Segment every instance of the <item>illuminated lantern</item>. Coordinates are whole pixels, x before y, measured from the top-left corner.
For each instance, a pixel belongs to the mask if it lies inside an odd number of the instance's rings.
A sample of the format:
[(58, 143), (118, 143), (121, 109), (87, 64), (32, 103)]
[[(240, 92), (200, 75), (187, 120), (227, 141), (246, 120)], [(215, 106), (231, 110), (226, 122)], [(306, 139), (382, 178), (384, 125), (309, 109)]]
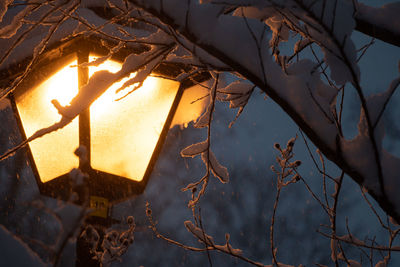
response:
[[(188, 81), (181, 83), (173, 79), (180, 73), (183, 66), (169, 65), (163, 64), (155, 70), (154, 74), (147, 78), (140, 88), (123, 98), (115, 92), (125, 80), (113, 85), (91, 105), (89, 109), (83, 112), (64, 128), (46, 135), (29, 143), (28, 152), (38, 184), (41, 193), (55, 198), (68, 199), (72, 191), (69, 175), (70, 170), (79, 166), (89, 176), (87, 184), (92, 205), (108, 205), (108, 202), (117, 202), (143, 192), (170, 125), (183, 90), (193, 84)], [(122, 49), (103, 64), (95, 67), (82, 67), (81, 64), (95, 59), (108, 53), (107, 45), (103, 40), (101, 44), (94, 40), (79, 38), (51, 48), (41, 59), (30, 76), (25, 78), (23, 83), (14, 91), (11, 97), (14, 110), (25, 138), (30, 136), (39, 129), (47, 127), (60, 120), (60, 116), (50, 101), (56, 98), (62, 106), (67, 105), (94, 72), (99, 70), (118, 71), (121, 66), (121, 62), (132, 50)], [(75, 156), (73, 152), (79, 145), (87, 148), (87, 161)], [(135, 52), (144, 52), (142, 48)], [(197, 79), (201, 81), (206, 75)]]

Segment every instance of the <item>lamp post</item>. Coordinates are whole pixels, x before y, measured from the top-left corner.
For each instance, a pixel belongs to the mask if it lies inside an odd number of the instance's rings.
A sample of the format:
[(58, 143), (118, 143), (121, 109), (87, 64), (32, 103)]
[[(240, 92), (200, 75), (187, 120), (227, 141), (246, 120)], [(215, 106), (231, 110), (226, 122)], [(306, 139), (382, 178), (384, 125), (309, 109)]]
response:
[[(72, 192), (72, 187), (68, 173), (71, 168), (78, 167), (89, 176), (86, 186), (90, 205), (95, 211), (91, 215), (109, 222), (109, 206), (143, 192), (160, 151), (180, 99), (184, 89), (192, 85), (189, 80), (182, 83), (175, 80), (182, 67), (163, 64), (156, 70), (156, 75), (146, 79), (142, 87), (119, 101), (113, 98), (113, 87), (109, 89), (86, 110), (64, 128), (33, 141), (27, 147), (27, 152), (40, 192), (51, 197), (67, 200)], [(65, 106), (88, 81), (93, 72), (104, 69), (111, 71), (120, 69), (121, 62), (132, 50), (122, 49), (109, 60), (97, 67), (86, 67), (82, 66), (96, 56), (102, 56), (108, 53), (107, 44), (104, 40), (100, 43), (94, 38), (86, 38), (82, 37), (54, 45), (49, 49), (39, 61), (33, 74), (27, 77), (10, 96), (13, 110), (24, 138), (31, 135), (37, 130), (52, 124), (59, 118), (56, 110), (51, 107), (50, 100), (56, 99)], [(72, 153), (76, 147), (86, 147), (86, 156), (77, 158)], [(207, 75), (197, 77), (198, 81), (206, 79)], [(141, 53), (142, 47), (135, 52)], [(82, 198), (79, 203), (83, 203)]]

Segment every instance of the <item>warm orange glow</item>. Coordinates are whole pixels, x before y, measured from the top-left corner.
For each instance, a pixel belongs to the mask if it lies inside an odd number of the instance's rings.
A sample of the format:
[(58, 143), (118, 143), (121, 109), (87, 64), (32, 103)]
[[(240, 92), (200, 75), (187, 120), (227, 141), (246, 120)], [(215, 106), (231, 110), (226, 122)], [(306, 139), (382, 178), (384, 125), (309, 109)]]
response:
[(184, 91), (181, 99), (178, 106), (174, 117), (170, 127), (173, 128), (176, 124), (183, 128), (184, 127), (186, 128), (190, 122), (194, 121), (199, 118), (204, 111), (209, 102), (209, 90), (199, 85), (198, 85), (188, 88)]
[[(179, 82), (153, 77), (148, 77), (142, 87), (121, 100), (116, 101), (122, 94), (116, 95), (115, 90), (121, 86), (128, 78), (112, 86), (99, 98), (92, 105), (90, 109), (91, 123), (91, 165), (95, 169), (132, 179), (138, 181), (142, 180), (152, 154), (155, 148), (166, 119), (179, 88)], [(52, 105), (51, 100), (56, 99), (64, 106), (78, 93), (76, 59), (40, 85), (24, 94), (15, 96), (17, 104), (27, 137), (32, 135), (35, 131), (60, 120), (60, 116)], [(79, 135), (78, 122), (76, 118), (72, 123), (63, 129), (33, 141), (30, 145), (41, 180), (45, 182), (65, 173), (78, 166), (78, 161), (73, 152), (79, 145)], [(100, 70), (118, 71), (121, 67), (120, 63), (109, 60), (103, 64), (89, 68), (89, 75)], [(128, 92), (129, 88), (120, 93)], [(90, 57), (91, 61), (95, 57)]]
[[(138, 181), (142, 180), (144, 174), (152, 154), (155, 148), (167, 116), (179, 86), (178, 82), (151, 77), (149, 76), (142, 87), (127, 97), (117, 102), (113, 102), (109, 96), (113, 91), (109, 90), (98, 100), (108, 102), (105, 109), (102, 105), (93, 104), (91, 108), (91, 131), (92, 167), (97, 169), (133, 179)], [(103, 112), (106, 108), (107, 113)]]
[[(91, 146), (92, 158), (91, 163), (93, 168), (125, 177), (138, 181), (142, 180), (144, 174), (148, 165), (173, 102), (179, 87), (179, 83), (174, 81), (154, 77), (150, 77), (145, 80), (143, 86), (119, 101), (115, 101), (123, 95), (115, 95), (116, 89), (120, 88), (127, 78), (109, 88), (90, 108), (91, 118)], [(106, 69), (112, 72), (118, 71), (122, 65), (117, 62), (113, 61), (108, 61), (103, 64), (90, 70), (90, 73), (100, 70)], [(130, 91), (128, 88), (122, 92)]]
[[(28, 137), (38, 130), (49, 126), (54, 123), (59, 121), (61, 117), (51, 103), (51, 99), (57, 99), (62, 105), (66, 105), (77, 94), (78, 90), (77, 86), (78, 82), (75, 68), (69, 67), (76, 64), (76, 60), (62, 69), (43, 83), (31, 90), (29, 90), (23, 94), (16, 94), (16, 102), (26, 135)], [(68, 125), (62, 129), (35, 140), (30, 143), (30, 147), (40, 176), (42, 181), (46, 182), (54, 178), (69, 172), (73, 168), (78, 166), (78, 159), (73, 153), (75, 149), (79, 146), (79, 142), (78, 119), (76, 118)]]

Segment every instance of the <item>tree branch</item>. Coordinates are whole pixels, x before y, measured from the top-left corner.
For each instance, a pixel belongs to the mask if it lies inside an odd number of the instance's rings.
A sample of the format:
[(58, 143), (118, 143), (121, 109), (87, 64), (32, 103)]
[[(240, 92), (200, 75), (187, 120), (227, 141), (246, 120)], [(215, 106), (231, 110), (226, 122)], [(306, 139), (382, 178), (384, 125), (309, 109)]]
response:
[(387, 23), (384, 19), (388, 20), (389, 15), (388, 17), (387, 13), (391, 13), (394, 11), (386, 5), (380, 8), (376, 8), (372, 7), (359, 3), (358, 8), (355, 19), (356, 21), (356, 30), (390, 44), (400, 47), (400, 35), (399, 24), (395, 22)]

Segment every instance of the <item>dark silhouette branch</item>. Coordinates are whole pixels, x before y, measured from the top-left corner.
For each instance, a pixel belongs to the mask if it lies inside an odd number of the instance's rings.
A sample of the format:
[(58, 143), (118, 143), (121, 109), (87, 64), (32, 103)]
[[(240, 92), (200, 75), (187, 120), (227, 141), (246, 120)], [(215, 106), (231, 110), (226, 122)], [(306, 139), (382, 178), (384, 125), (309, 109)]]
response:
[(399, 33), (387, 28), (374, 23), (373, 22), (368, 20), (368, 18), (363, 16), (363, 14), (358, 13), (355, 18), (356, 22), (356, 30), (363, 33), (367, 35), (375, 38), (387, 43), (391, 44), (395, 46), (400, 47), (400, 35)]

